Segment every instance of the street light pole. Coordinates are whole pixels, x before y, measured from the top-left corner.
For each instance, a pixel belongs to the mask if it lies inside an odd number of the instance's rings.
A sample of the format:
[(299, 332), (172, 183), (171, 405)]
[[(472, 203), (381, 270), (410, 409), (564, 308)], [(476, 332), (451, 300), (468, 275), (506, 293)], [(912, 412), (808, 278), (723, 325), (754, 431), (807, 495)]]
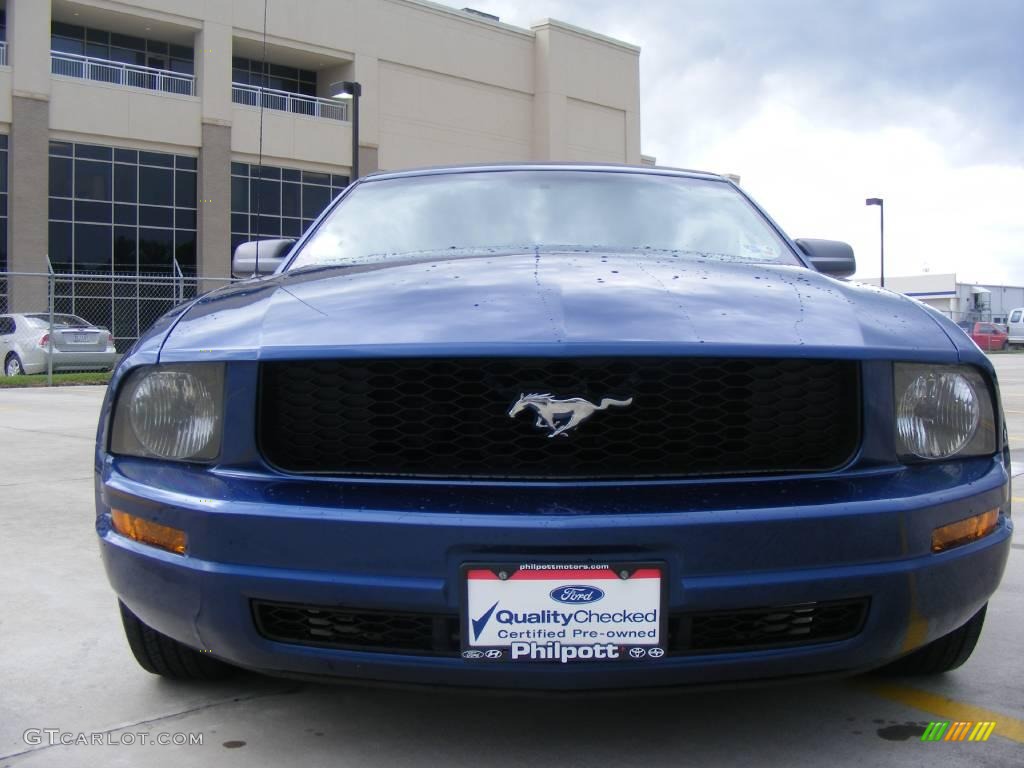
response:
[(352, 139), (351, 176), (350, 183), (359, 178), (359, 101), (361, 94), (361, 84), (353, 81), (343, 81), (332, 84), (330, 90), (333, 98), (340, 99), (351, 99), (352, 103), (351, 119), (352, 125)]
[(880, 210), (880, 264), (881, 270), (880, 283), (881, 287), (885, 287), (884, 264), (884, 200), (881, 198), (868, 198), (865, 202), (867, 206), (877, 205)]

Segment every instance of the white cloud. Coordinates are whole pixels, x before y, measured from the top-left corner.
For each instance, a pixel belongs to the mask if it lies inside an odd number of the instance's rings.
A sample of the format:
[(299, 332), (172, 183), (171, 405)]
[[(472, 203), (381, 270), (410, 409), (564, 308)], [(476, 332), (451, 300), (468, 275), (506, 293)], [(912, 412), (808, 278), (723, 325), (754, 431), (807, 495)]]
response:
[(657, 155), (659, 164), (741, 174), (745, 187), (792, 236), (843, 238), (853, 245), (864, 277), (878, 275), (878, 208), (865, 208), (865, 197), (884, 197), (886, 204), (886, 275), (955, 271), (964, 280), (1024, 285), (1024, 162), (1019, 125), (1024, 111), (1019, 84), (1024, 74), (1024, 58), (1017, 40), (1024, 3), (988, 1), (977, 4), (919, 2), (841, 3), (682, 1), (623, 4), (589, 0), (474, 0), (473, 5), (523, 27), (543, 16), (558, 18), (641, 45), (642, 152)]

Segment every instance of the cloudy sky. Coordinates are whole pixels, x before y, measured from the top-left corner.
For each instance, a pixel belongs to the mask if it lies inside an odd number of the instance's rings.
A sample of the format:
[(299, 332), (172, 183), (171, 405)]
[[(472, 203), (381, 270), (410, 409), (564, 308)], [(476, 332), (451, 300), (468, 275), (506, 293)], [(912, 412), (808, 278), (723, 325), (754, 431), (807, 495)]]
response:
[(823, 237), (849, 241), (858, 255), (860, 277), (878, 276), (878, 209), (864, 207), (867, 196), (886, 199), (886, 275), (955, 272), (963, 282), (999, 282), (1024, 285), (1024, 0), (566, 0), (471, 0), (465, 3), (521, 27), (548, 16), (641, 45), (642, 152), (656, 156), (659, 164), (741, 174), (742, 184), (793, 237)]

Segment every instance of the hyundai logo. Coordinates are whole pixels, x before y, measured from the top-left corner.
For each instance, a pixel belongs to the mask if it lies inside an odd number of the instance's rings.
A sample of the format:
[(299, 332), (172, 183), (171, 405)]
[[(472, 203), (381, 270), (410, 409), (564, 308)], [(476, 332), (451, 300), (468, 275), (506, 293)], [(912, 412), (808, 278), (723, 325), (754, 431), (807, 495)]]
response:
[(564, 585), (553, 590), (548, 594), (554, 601), (566, 604), (594, 603), (602, 599), (605, 595), (604, 591), (596, 587), (588, 585)]

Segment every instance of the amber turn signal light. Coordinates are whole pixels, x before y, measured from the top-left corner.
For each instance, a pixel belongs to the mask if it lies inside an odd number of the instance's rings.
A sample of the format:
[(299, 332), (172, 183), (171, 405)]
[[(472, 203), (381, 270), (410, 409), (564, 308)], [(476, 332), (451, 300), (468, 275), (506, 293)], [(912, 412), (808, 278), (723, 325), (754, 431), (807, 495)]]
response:
[(184, 531), (152, 522), (117, 509), (111, 509), (114, 530), (120, 534), (135, 541), (158, 547), (177, 554), (184, 554), (186, 549), (186, 535)]
[(983, 513), (934, 529), (932, 536), (932, 552), (939, 552), (977, 540), (991, 533), (997, 526), (999, 509), (992, 509)]

